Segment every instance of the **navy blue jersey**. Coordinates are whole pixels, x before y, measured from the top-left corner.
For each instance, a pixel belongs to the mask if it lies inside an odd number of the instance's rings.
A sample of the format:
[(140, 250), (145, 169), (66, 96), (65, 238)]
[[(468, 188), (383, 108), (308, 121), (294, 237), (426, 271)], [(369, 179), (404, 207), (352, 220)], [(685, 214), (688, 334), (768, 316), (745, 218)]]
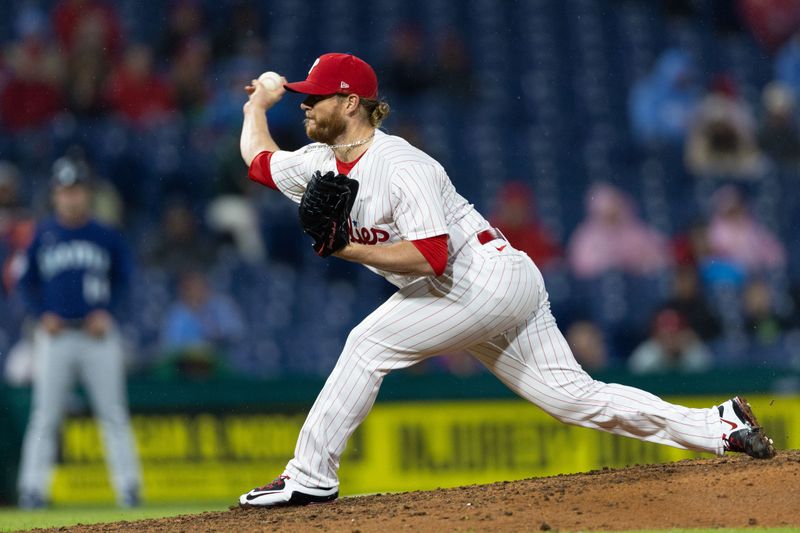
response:
[(39, 225), (35, 236), (27, 252), (27, 265), (24, 274), (20, 280), (20, 286), (32, 311), (38, 316), (45, 312), (52, 312), (65, 319), (82, 319), (90, 312), (97, 309), (104, 309), (115, 312), (127, 289), (132, 271), (132, 261), (129, 249), (120, 233), (93, 220), (78, 228), (67, 228), (53, 218)]

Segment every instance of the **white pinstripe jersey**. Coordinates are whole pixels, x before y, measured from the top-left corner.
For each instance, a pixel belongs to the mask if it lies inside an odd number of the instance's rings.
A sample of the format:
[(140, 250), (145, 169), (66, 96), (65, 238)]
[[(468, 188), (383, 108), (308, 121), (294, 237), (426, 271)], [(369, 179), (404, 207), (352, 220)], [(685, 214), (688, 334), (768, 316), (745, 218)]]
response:
[[(351, 240), (365, 244), (393, 243), (403, 240), (418, 240), (445, 234), (449, 235), (449, 264), (470, 236), (489, 227), (488, 222), (457, 192), (442, 166), (431, 157), (401, 138), (376, 130), (372, 144), (349, 173), (349, 177), (359, 182), (359, 189), (351, 214)], [(274, 183), (281, 192), (298, 204), (315, 170), (337, 172), (335, 156), (330, 148), (320, 143), (313, 143), (293, 152), (279, 151), (273, 154), (270, 163), (270, 170)], [(418, 277), (400, 275), (368, 267), (398, 287), (405, 286)]]

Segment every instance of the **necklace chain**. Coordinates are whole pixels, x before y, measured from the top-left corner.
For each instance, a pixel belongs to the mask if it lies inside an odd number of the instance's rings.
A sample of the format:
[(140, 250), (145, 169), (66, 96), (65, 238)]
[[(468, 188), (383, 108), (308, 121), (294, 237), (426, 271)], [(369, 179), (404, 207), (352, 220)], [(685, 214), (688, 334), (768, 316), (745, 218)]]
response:
[(349, 143), (344, 144), (340, 144), (330, 145), (319, 143), (321, 144), (312, 145), (309, 149), (322, 149), (327, 148), (332, 150), (337, 149), (345, 149), (345, 153), (349, 153), (350, 150), (355, 147), (366, 144), (373, 139), (375, 134), (374, 135), (374, 131), (368, 138), (363, 139)]
[(364, 139), (345, 144), (327, 145), (332, 149), (351, 148), (365, 144), (371, 140), (374, 136), (374, 132), (370, 136)]

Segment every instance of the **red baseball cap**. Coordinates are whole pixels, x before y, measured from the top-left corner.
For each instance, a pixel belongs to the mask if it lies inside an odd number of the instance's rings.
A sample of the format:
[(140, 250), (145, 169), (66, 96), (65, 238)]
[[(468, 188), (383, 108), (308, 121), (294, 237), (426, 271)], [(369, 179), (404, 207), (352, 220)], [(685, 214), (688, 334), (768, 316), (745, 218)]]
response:
[(355, 94), (363, 98), (372, 99), (377, 98), (378, 86), (377, 76), (371, 66), (359, 58), (351, 54), (333, 53), (328, 53), (317, 58), (309, 71), (307, 79), (303, 81), (287, 83), (283, 86), (290, 91), (310, 95)]

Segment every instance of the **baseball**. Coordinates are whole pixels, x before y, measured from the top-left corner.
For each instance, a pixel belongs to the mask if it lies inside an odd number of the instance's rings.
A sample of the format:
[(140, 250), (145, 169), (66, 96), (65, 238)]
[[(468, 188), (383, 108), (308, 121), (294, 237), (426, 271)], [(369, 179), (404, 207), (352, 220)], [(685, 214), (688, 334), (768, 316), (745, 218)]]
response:
[(263, 73), (259, 76), (258, 81), (262, 83), (267, 90), (275, 90), (279, 88), (282, 84), (281, 80), (281, 76), (277, 73), (272, 71), (268, 71)]

